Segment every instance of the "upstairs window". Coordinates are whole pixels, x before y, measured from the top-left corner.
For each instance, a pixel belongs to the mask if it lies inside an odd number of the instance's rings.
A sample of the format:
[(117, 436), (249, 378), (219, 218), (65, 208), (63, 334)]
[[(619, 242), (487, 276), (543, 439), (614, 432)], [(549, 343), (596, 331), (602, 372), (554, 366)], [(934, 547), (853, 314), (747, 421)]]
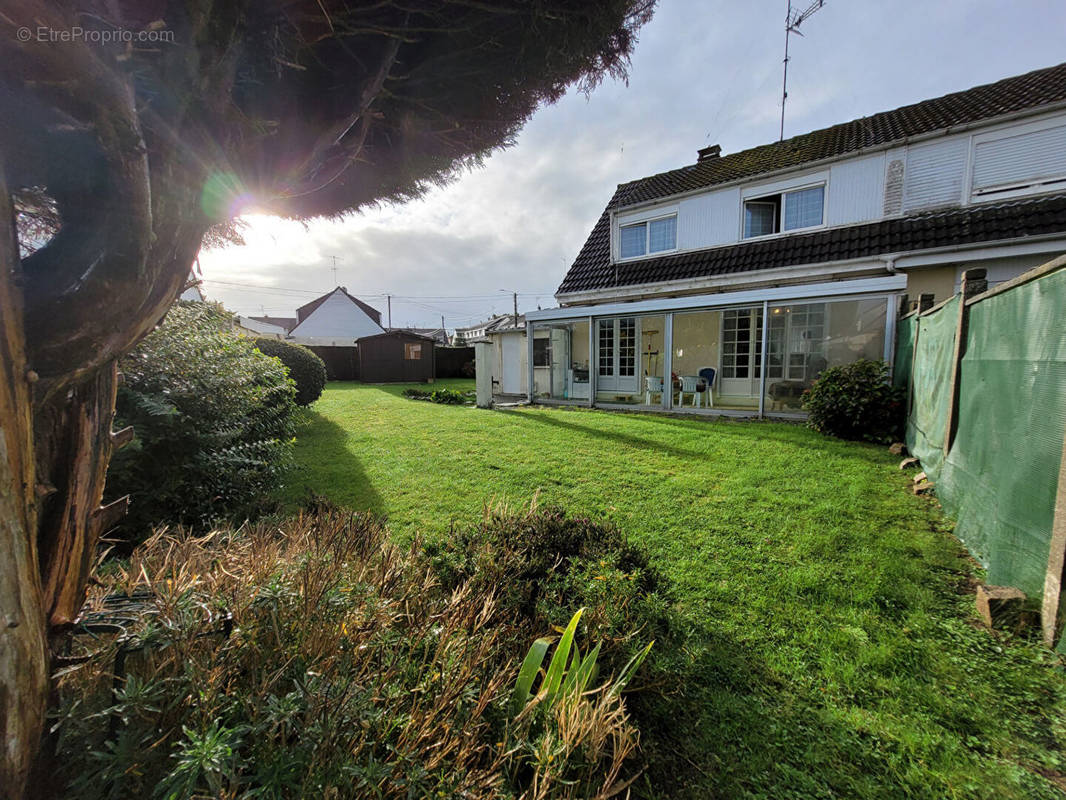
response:
[(677, 246), (676, 241), (677, 214), (657, 219), (621, 226), (620, 249), (620, 259), (639, 257), (650, 254), (675, 250)]
[(823, 224), (824, 212), (825, 184), (749, 199), (744, 202), (744, 239), (769, 235), (787, 231), (816, 227)]

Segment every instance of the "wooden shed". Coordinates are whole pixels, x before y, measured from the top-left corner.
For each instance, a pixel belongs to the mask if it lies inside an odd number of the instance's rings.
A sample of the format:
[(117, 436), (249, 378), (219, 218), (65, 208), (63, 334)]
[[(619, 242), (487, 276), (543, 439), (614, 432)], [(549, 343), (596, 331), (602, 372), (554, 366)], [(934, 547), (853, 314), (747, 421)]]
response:
[(406, 331), (395, 330), (372, 336), (362, 337), (358, 340), (359, 380), (366, 383), (392, 383), (429, 382), (435, 377), (435, 339)]

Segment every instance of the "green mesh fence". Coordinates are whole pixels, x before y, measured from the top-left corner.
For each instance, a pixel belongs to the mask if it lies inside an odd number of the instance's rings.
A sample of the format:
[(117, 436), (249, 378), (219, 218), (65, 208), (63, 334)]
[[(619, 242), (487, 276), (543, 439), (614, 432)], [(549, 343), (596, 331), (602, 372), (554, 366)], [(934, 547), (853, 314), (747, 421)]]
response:
[(918, 321), (917, 315), (912, 315), (898, 321), (897, 328), (896, 351), (893, 369), (893, 382), (895, 386), (906, 389), (909, 385), (913, 359), (913, 350), (914, 336), (917, 329)]
[(960, 366), (959, 421), (956, 437), (939, 476), (938, 493), (946, 510), (958, 519), (957, 534), (987, 569), (990, 583), (1016, 586), (1034, 598), (1043, 594), (1066, 417), (1066, 270), (1062, 270), (970, 306), (966, 352)]
[[(988, 571), (988, 583), (1015, 586), (1036, 599), (1043, 594), (1066, 421), (1066, 269), (1059, 270), (969, 306), (965, 349), (959, 372), (957, 429), (950, 452), (945, 459), (943, 449), (950, 399), (950, 378), (960, 298), (955, 298), (933, 314), (920, 317), (910, 331), (899, 328), (897, 365), (905, 365), (911, 376), (912, 404), (907, 425), (906, 443), (936, 486), (937, 495), (947, 513), (957, 520), (956, 534)], [(914, 353), (910, 364), (904, 349)], [(1066, 636), (1057, 649), (1066, 650)]]
[(906, 442), (909, 452), (920, 459), (923, 468), (932, 480), (936, 481), (943, 458), (943, 448), (950, 401), (949, 388), (960, 298), (956, 296), (932, 313), (918, 318), (916, 344), (913, 349), (911, 407), (906, 430)]

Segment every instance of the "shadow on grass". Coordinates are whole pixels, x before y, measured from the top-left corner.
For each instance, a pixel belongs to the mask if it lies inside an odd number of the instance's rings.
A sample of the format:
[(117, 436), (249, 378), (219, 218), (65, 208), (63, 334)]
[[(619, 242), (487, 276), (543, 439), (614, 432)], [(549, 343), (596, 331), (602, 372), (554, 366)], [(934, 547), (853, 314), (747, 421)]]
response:
[(561, 419), (557, 414), (534, 414), (502, 409), (496, 412), (518, 419), (535, 422), (573, 432), (605, 439), (629, 446), (667, 454), (684, 459), (700, 459), (708, 457), (706, 453), (673, 446), (657, 439), (648, 439), (616, 431), (607, 430)]
[(380, 516), (385, 514), (385, 506), (381, 496), (372, 484), (361, 461), (346, 445), (347, 431), (341, 426), (325, 417), (320, 412), (310, 411), (306, 422), (297, 432), (296, 457), (300, 466), (289, 479), (285, 497), (293, 504), (303, 504), (310, 500), (312, 493), (326, 497), (337, 504), (359, 511), (367, 511)]

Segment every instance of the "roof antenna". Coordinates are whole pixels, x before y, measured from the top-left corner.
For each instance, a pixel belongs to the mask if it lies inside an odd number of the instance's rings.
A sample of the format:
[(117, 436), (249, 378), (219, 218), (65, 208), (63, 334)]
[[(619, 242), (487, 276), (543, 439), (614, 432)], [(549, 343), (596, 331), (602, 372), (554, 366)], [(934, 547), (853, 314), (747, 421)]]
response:
[(337, 275), (338, 275), (338, 269), (337, 264), (339, 257), (335, 255), (328, 255), (327, 257), (332, 259), (333, 264), (331, 268), (333, 276), (333, 283), (334, 287), (339, 286)]
[(807, 9), (801, 12), (793, 10), (791, 0), (788, 0), (786, 16), (786, 28), (783, 84), (781, 110), (781, 120), (779, 141), (783, 141), (785, 113), (785, 106), (787, 98), (787, 77), (789, 58), (788, 50), (789, 46), (789, 38), (792, 33), (802, 36), (799, 28), (803, 21), (812, 16), (824, 6), (824, 0), (814, 0)]

